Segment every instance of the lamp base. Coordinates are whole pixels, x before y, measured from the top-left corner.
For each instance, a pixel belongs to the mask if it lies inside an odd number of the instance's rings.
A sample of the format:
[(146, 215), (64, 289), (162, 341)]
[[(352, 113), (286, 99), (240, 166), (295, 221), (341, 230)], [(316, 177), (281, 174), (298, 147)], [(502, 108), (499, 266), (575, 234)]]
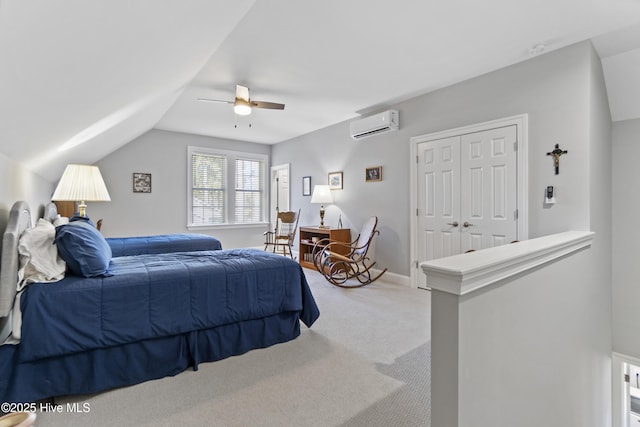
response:
[(79, 216), (84, 217), (86, 217), (86, 209), (87, 205), (86, 205), (85, 201), (81, 201), (78, 206), (79, 214)]
[(325, 210), (323, 205), (321, 205), (320, 212), (320, 224), (318, 228), (329, 228), (329, 227), (324, 225), (324, 220)]

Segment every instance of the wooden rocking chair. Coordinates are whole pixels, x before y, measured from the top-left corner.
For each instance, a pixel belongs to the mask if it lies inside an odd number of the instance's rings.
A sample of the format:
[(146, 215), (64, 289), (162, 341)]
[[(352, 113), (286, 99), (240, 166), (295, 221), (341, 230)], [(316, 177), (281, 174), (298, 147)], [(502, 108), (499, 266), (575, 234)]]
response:
[(275, 230), (265, 232), (265, 252), (269, 246), (272, 246), (272, 252), (276, 252), (277, 248), (281, 248), (283, 256), (288, 254), (293, 260), (292, 249), (297, 228), (300, 211), (299, 209), (297, 213), (290, 211), (277, 213)]
[(313, 252), (314, 267), (333, 285), (346, 288), (353, 288), (367, 285), (378, 279), (386, 272), (386, 268), (373, 277), (371, 269), (376, 264), (368, 258), (367, 253), (375, 235), (380, 233), (377, 229), (377, 217), (373, 216), (364, 224), (358, 237), (352, 243), (336, 242), (331, 242), (327, 239), (320, 240), (314, 247)]

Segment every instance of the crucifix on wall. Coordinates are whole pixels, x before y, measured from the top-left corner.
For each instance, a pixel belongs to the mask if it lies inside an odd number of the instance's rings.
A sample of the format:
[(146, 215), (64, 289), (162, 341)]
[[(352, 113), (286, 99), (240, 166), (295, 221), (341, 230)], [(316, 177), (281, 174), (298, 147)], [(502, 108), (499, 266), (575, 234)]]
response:
[(554, 150), (546, 153), (549, 156), (553, 156), (554, 160), (555, 170), (555, 174), (558, 175), (559, 173), (559, 164), (560, 156), (564, 154), (567, 154), (568, 152), (567, 150), (563, 150), (559, 148), (559, 144), (556, 144)]

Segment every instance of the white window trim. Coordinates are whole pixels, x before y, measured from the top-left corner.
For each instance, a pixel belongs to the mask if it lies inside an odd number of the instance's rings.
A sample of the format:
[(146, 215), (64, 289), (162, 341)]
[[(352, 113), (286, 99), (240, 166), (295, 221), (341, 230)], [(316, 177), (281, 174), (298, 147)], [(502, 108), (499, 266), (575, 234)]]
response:
[[(264, 154), (219, 149), (195, 146), (188, 146), (187, 165), (187, 230), (223, 229), (263, 227), (268, 224), (267, 218), (268, 208), (268, 193), (266, 187), (268, 179), (269, 156)], [(228, 221), (222, 224), (216, 224), (196, 225), (192, 224), (192, 190), (193, 180), (191, 159), (193, 153), (198, 153), (210, 155), (223, 156), (227, 158), (225, 198), (226, 196), (225, 211), (225, 217)], [(262, 161), (262, 172), (263, 179), (261, 184), (262, 200), (262, 211), (261, 213), (262, 221), (255, 223), (242, 223), (228, 222), (234, 216), (232, 210), (234, 205), (235, 183), (235, 159), (253, 160)]]

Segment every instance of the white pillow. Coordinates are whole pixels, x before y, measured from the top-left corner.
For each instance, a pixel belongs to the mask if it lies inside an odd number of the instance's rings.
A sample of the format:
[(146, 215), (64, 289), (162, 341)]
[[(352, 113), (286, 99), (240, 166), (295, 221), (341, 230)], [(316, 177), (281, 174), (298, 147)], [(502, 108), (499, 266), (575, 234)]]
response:
[(59, 214), (58, 214), (56, 218), (53, 221), (53, 225), (56, 227), (62, 225), (68, 224), (69, 223), (69, 219), (68, 217), (64, 217)]
[(53, 282), (63, 279), (66, 268), (66, 263), (59, 257), (57, 248), (54, 244), (55, 232), (55, 227), (49, 222), (43, 219), (39, 219), (35, 227), (25, 230), (20, 238), (18, 248), (19, 256), (19, 265), (17, 290), (19, 291), (30, 283), (37, 282)]

